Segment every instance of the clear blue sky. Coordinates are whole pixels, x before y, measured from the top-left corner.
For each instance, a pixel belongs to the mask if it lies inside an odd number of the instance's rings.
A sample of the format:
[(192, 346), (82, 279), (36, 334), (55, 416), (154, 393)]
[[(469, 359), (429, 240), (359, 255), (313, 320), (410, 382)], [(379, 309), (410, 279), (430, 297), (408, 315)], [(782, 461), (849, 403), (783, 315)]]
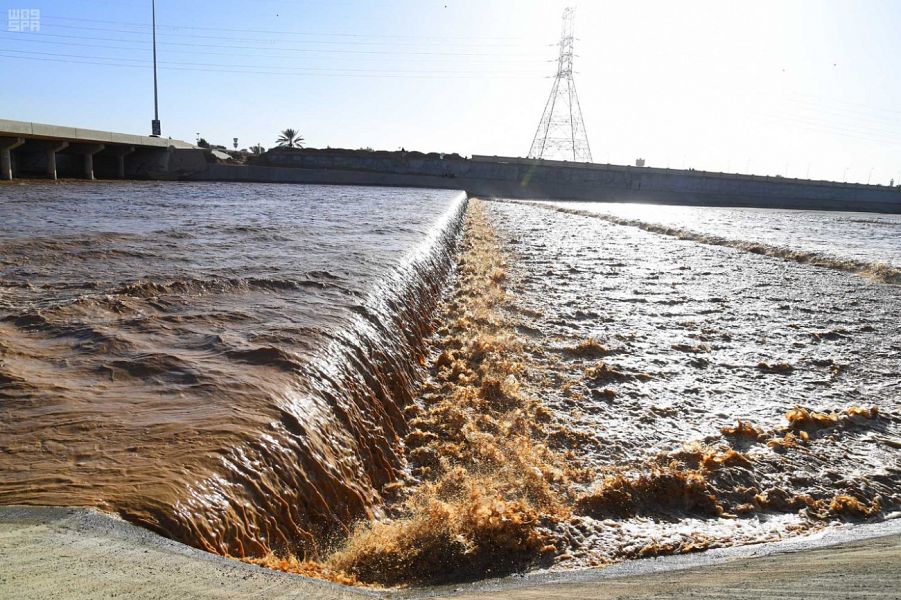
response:
[[(527, 152), (551, 84), (563, 2), (552, 0), (408, 0), (366, 2), (349, 0), (157, 0), (161, 121), (164, 135), (194, 141), (197, 132), (213, 143), (271, 146), (280, 128), (297, 127), (311, 146), (398, 148), (520, 156)], [(642, 156), (652, 165), (886, 183), (901, 178), (901, 0), (673, 2), (669, 1), (569, 2), (576, 7), (576, 80), (595, 162), (630, 163)], [(150, 66), (150, 0), (0, 0), (3, 20), (12, 8), (40, 9), (40, 32), (12, 32), (0, 22), (0, 117), (148, 134), (152, 112), (152, 76)]]

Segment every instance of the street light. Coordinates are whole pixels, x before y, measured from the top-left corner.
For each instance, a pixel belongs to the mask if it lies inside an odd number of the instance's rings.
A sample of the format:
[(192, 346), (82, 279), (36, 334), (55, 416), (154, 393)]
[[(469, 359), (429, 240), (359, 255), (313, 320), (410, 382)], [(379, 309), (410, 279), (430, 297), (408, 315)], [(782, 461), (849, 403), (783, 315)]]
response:
[(154, 98), (154, 118), (152, 121), (152, 137), (160, 137), (161, 133), (161, 128), (158, 111), (157, 69), (156, 46), (155, 23), (155, 0), (152, 0), (152, 37), (153, 59)]

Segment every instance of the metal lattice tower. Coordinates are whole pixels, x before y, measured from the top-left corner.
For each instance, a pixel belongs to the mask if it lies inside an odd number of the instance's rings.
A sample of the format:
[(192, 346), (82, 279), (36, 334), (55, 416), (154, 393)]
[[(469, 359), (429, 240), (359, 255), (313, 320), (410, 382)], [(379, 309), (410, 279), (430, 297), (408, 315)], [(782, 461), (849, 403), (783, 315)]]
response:
[(573, 78), (573, 35), (574, 9), (567, 7), (563, 13), (563, 29), (560, 42), (556, 76), (548, 99), (529, 152), (528, 157), (536, 159), (547, 159), (570, 160), (577, 162), (592, 162), (591, 153)]

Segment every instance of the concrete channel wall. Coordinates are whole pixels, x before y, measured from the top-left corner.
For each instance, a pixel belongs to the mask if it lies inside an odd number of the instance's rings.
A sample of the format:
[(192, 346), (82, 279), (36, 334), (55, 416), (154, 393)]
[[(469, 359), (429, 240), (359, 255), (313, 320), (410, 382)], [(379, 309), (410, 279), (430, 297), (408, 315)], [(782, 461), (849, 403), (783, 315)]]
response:
[(245, 166), (193, 161), (192, 168), (173, 168), (173, 176), (182, 179), (198, 180), (398, 186), (461, 189), (472, 195), (511, 198), (640, 202), (713, 206), (735, 206), (901, 213), (901, 187), (839, 183), (760, 176), (735, 175), (688, 170), (585, 164), (498, 157), (475, 156), (470, 159), (451, 156), (375, 152), (367, 156), (355, 151), (276, 151), (265, 155), (259, 164)]

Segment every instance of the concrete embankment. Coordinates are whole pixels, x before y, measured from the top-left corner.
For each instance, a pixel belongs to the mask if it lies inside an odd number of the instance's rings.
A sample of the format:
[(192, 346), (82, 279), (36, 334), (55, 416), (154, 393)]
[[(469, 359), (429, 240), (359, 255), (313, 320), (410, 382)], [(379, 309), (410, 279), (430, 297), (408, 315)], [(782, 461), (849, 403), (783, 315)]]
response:
[(803, 539), (696, 554), (634, 561), (603, 569), (564, 574), (541, 574), (439, 589), (380, 592), (375, 590), (355, 589), (268, 570), (209, 554), (154, 534), (114, 518), (84, 509), (4, 507), (0, 509), (0, 598), (24, 600), (127, 597), (144, 599), (181, 598), (311, 598), (334, 599), (367, 598), (599, 598), (806, 598), (896, 598), (901, 585), (901, 520), (856, 528), (817, 539)]
[(691, 205), (822, 210), (845, 210), (892, 213), (901, 213), (901, 188), (877, 185), (866, 185), (747, 175), (612, 165), (586, 164), (501, 157), (474, 156), (470, 159), (432, 154), (320, 150), (285, 150), (275, 149), (249, 166), (214, 163), (180, 153), (185, 160), (171, 162), (173, 177), (194, 180), (368, 185), (462, 189), (475, 196), (527, 199), (558, 199)]

